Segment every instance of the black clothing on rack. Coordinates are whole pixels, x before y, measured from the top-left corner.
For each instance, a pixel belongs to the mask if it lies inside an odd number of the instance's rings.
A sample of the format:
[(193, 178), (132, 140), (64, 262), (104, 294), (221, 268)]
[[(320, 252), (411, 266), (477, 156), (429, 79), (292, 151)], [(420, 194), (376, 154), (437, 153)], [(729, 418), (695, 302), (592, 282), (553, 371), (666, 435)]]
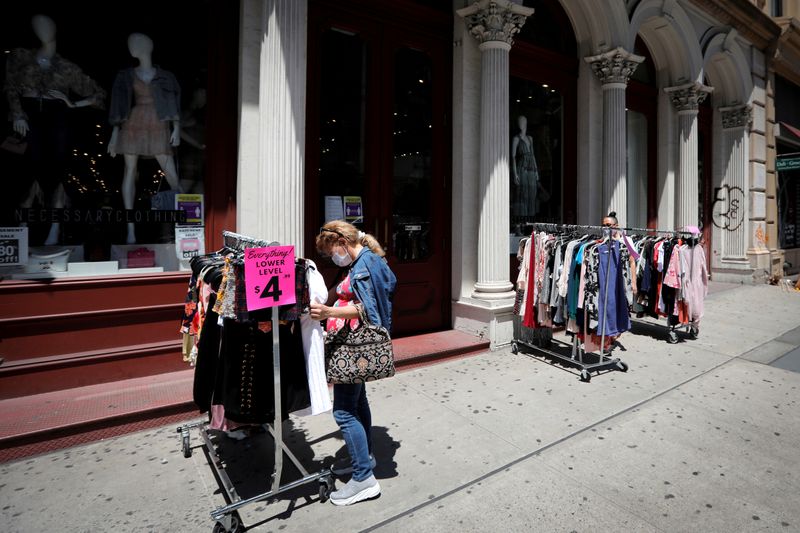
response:
[[(259, 424), (267, 423), (275, 418), (274, 407), (274, 379), (272, 354), (273, 331), (265, 332), (260, 326), (267, 323), (271, 327), (271, 322), (239, 321), (224, 319), (220, 357), (221, 366), (214, 394), (214, 403), (221, 403), (225, 409), (225, 417), (235, 422)], [(282, 355), (280, 371), (281, 397), (282, 408), (281, 419), (286, 420), (290, 412), (310, 407), (310, 398), (299, 322), (290, 322), (279, 327), (279, 336)]]
[[(193, 258), (191, 264), (193, 274), (187, 300), (197, 302), (197, 281), (201, 274), (212, 290), (198, 340), (193, 389), (193, 400), (201, 412), (211, 411), (211, 405), (223, 405), (225, 418), (237, 423), (260, 424), (272, 421), (275, 417), (271, 308), (250, 312), (246, 310), (244, 272), (240, 251), (224, 249), (219, 252)], [(279, 340), (282, 352), (280, 377), (282, 405), (281, 419), (287, 419), (289, 413), (307, 408), (311, 405), (299, 315), (310, 306), (305, 260), (299, 258), (295, 263), (295, 289), (296, 303), (279, 307)], [(221, 321), (214, 308), (226, 268), (234, 269), (236, 283), (233, 304), (235, 318), (225, 318)]]

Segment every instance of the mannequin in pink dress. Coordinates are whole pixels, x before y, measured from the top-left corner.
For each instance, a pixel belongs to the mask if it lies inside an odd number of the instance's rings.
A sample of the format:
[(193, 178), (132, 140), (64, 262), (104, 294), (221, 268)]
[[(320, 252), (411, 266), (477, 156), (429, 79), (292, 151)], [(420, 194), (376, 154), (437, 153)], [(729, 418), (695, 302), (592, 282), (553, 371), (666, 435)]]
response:
[[(153, 66), (152, 59), (153, 41), (147, 36), (140, 33), (132, 33), (128, 39), (128, 46), (131, 56), (139, 60), (139, 65), (133, 69), (133, 76), (127, 71), (121, 72), (115, 84), (115, 89), (112, 93), (112, 117), (120, 102), (114, 102), (114, 98), (120, 98), (119, 86), (128, 83), (127, 90), (132, 92), (133, 105), (130, 109), (127, 117), (117, 117), (112, 120), (114, 127), (108, 147), (108, 152), (113, 158), (118, 153), (124, 154), (125, 168), (122, 185), (123, 202), (126, 209), (133, 209), (135, 194), (135, 181), (137, 173), (137, 163), (140, 156), (150, 156), (155, 157), (171, 189), (177, 192), (181, 192), (175, 160), (172, 149), (180, 144), (180, 122), (178, 113), (171, 113), (166, 118), (158, 115), (155, 91), (162, 86), (155, 87), (156, 80), (165, 80), (176, 87), (177, 98), (172, 107), (179, 106), (179, 90), (172, 74)], [(134, 223), (128, 223), (126, 243), (131, 244), (136, 242)]]

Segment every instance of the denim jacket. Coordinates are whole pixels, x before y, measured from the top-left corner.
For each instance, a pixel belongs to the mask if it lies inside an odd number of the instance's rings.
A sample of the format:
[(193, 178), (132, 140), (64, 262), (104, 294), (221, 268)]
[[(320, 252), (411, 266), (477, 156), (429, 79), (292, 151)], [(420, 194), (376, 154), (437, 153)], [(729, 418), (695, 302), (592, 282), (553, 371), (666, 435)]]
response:
[(392, 322), (392, 303), (396, 286), (396, 277), (389, 267), (386, 261), (365, 247), (356, 258), (350, 268), (350, 274), (351, 285), (357, 299), (362, 303), (364, 311), (370, 323), (383, 326), (391, 332)]
[[(152, 94), (157, 115), (160, 121), (175, 121), (180, 120), (180, 112), (181, 90), (176, 78), (172, 73), (156, 67), (156, 74), (150, 83)], [(109, 111), (109, 122), (114, 126), (119, 126), (128, 119), (133, 103), (133, 86), (135, 74), (134, 68), (129, 68), (120, 71), (116, 77), (112, 90)]]

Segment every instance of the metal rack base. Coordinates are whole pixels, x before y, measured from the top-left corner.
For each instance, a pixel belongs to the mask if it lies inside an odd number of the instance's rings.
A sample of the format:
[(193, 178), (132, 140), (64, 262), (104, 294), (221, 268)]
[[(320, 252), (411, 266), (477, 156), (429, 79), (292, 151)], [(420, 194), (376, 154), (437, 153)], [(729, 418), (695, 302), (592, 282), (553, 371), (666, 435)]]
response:
[(597, 372), (615, 370), (627, 372), (629, 366), (619, 358), (611, 357), (609, 353), (603, 352), (594, 355), (600, 358), (598, 362), (590, 363), (583, 361), (584, 352), (578, 345), (578, 341), (577, 336), (574, 336), (572, 345), (557, 339), (551, 339), (548, 344), (555, 343), (567, 348), (571, 348), (571, 355), (567, 356), (554, 351), (544, 346), (517, 339), (513, 340), (511, 346), (512, 353), (516, 354), (519, 353), (533, 357), (536, 355), (520, 349), (522, 347), (541, 353), (580, 369), (580, 379), (584, 382), (591, 382), (591, 372)]
[(210, 436), (208, 422), (203, 421), (184, 425), (176, 429), (180, 435), (184, 457), (191, 457), (190, 429), (198, 429), (205, 450), (210, 460), (210, 464), (225, 490), (224, 495), (227, 505), (216, 508), (210, 514), (215, 523), (213, 527), (213, 533), (241, 533), (246, 529), (237, 510), (254, 503), (273, 500), (280, 494), (309, 483), (319, 482), (319, 502), (325, 503), (336, 486), (331, 469), (327, 468), (313, 474), (308, 472), (282, 440), (279, 440), (272, 426), (268, 424), (263, 425), (264, 429), (270, 433), (276, 446), (294, 465), (303, 477), (284, 485), (280, 485), (281, 470), (277, 469), (272, 475), (271, 490), (245, 499), (241, 498), (226, 471), (224, 462), (217, 452), (217, 448)]

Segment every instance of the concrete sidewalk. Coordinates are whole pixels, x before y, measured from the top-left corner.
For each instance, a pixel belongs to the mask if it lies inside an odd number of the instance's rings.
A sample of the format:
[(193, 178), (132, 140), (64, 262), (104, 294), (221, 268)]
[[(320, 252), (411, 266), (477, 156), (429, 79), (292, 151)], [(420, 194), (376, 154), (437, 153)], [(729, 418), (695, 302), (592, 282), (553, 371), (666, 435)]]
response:
[[(307, 485), (273, 503), (249, 506), (240, 512), (246, 525), (256, 531), (586, 531), (800, 531), (800, 462), (799, 373), (768, 365), (795, 351), (800, 343), (800, 295), (764, 285), (719, 291), (709, 298), (700, 338), (675, 345), (664, 343), (664, 326), (641, 326), (622, 337), (618, 355), (631, 367), (627, 373), (610, 372), (582, 384), (575, 372), (508, 349), (412, 370), (369, 386), (381, 498), (343, 509), (317, 502), (316, 485)], [(173, 425), (0, 466), (0, 512), (9, 531), (211, 531), (210, 511), (225, 502), (201, 448), (184, 460)], [(290, 420), (285, 426), (291, 446), (310, 471), (347, 454), (331, 415)], [(272, 451), (268, 438), (262, 434), (238, 443), (223, 438), (223, 452), (236, 487), (244, 497), (268, 490)]]

